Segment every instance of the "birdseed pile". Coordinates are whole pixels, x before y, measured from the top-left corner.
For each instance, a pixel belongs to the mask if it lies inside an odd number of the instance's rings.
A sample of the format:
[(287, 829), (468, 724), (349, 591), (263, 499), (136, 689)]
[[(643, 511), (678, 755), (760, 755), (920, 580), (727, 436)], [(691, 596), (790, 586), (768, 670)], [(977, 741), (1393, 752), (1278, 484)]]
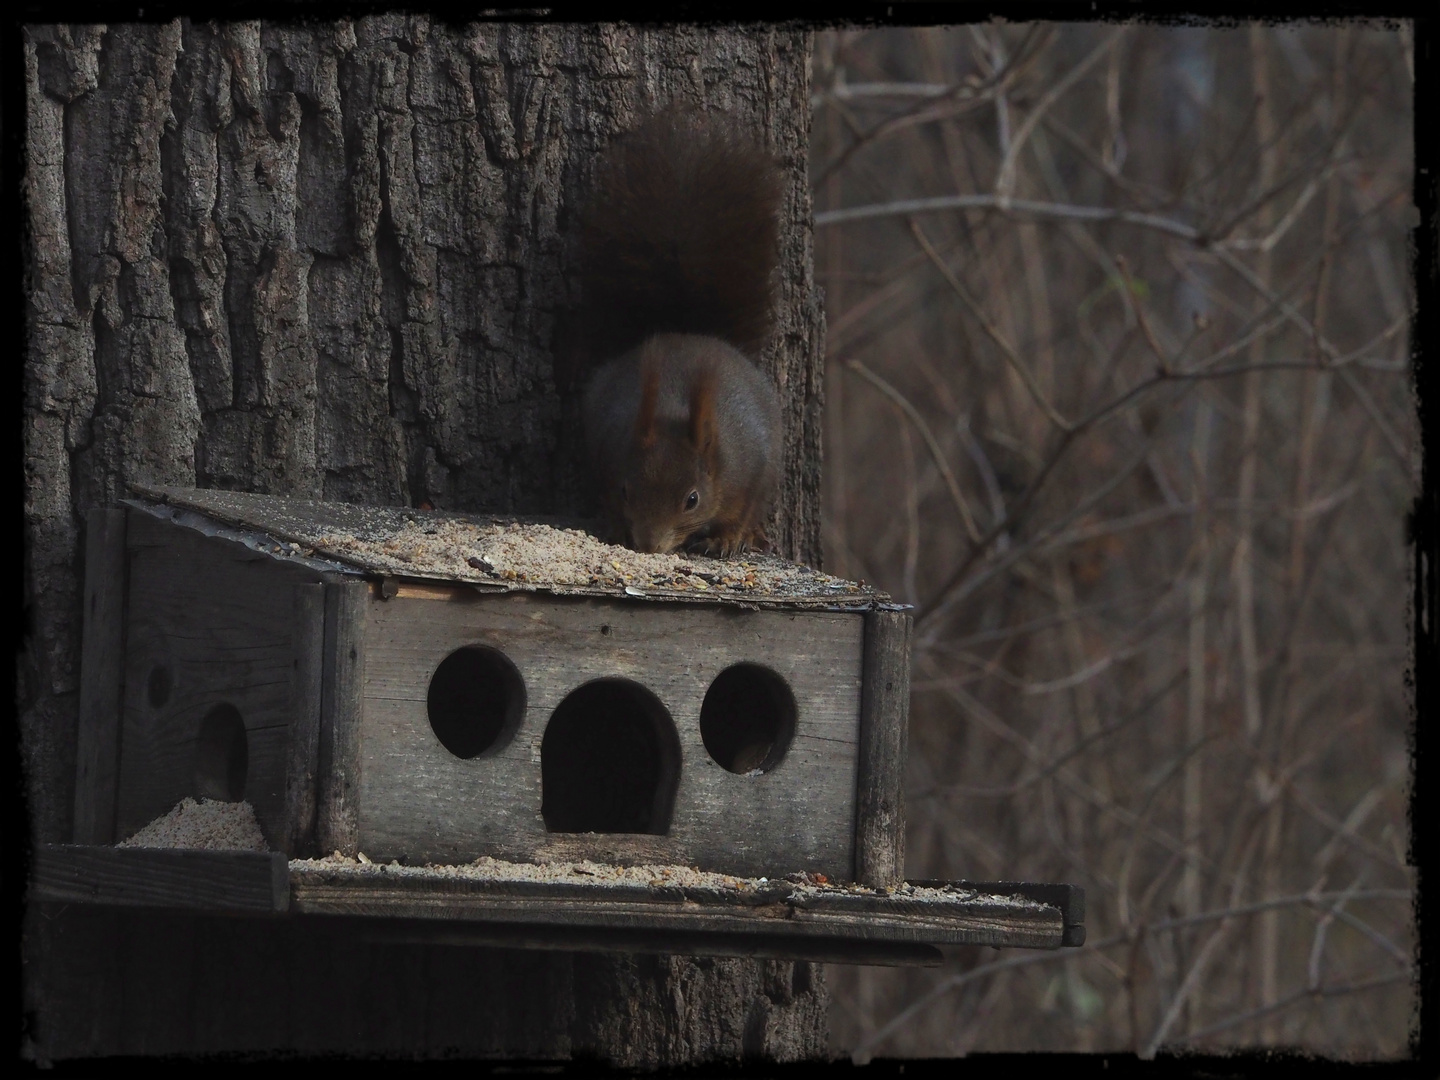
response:
[[(361, 875), (386, 874), (399, 877), (479, 881), (563, 882), (572, 884), (609, 886), (672, 886), (689, 888), (752, 889), (769, 884), (771, 878), (746, 878), (679, 865), (647, 864), (624, 866), (585, 860), (563, 860), (538, 864), (510, 862), (485, 856), (467, 864), (410, 866), (394, 861), (388, 864), (371, 861), (363, 852), (352, 858), (338, 852), (321, 859), (291, 860), (291, 869), (305, 871), (347, 871)], [(824, 875), (792, 874), (785, 880), (793, 884), (821, 887), (828, 883)]]
[[(565, 860), (539, 864), (515, 863), (483, 856), (469, 864), (415, 866), (374, 862), (362, 853), (354, 858), (336, 853), (321, 859), (290, 860), (291, 874), (368, 878), (384, 876), (404, 880), (491, 882), (526, 882), (577, 885), (600, 888), (662, 887), (747, 894), (772, 894), (769, 899), (799, 899), (856, 894), (943, 905), (982, 897), (975, 889), (953, 886), (942, 888), (916, 886), (905, 882), (893, 888), (873, 888), (859, 884), (831, 882), (823, 874), (791, 873), (782, 878), (748, 878), (678, 865), (649, 864), (622, 866), (585, 860)], [(983, 896), (987, 905), (1031, 911), (1044, 906), (1023, 897)]]
[(238, 850), (264, 852), (268, 849), (253, 808), (248, 802), (230, 802), (186, 797), (169, 812), (153, 820), (117, 846), (143, 848), (182, 848), (212, 850)]

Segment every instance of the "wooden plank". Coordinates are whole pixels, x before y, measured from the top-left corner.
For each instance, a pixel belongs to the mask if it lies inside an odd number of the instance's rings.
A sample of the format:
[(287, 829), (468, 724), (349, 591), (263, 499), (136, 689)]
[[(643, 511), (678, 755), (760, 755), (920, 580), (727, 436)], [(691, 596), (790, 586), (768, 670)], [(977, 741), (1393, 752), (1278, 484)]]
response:
[(87, 514), (82, 650), (77, 739), (77, 764), (72, 837), (77, 844), (106, 844), (114, 841), (120, 743), (121, 704), (124, 646), (123, 630), (126, 575), (126, 523), (124, 510), (95, 508)]
[[(31, 901), (188, 909), (215, 913), (276, 912), (353, 919), (372, 936), (521, 948), (571, 948), (768, 957), (854, 963), (926, 963), (934, 945), (1055, 948), (1068, 943), (1066, 918), (1083, 917), (1072, 886), (994, 882), (1011, 896), (986, 894), (952, 884), (920, 894), (911, 889), (875, 893), (798, 887), (781, 879), (732, 887), (461, 877), (436, 871), (400, 867), (291, 865), (281, 853), (39, 845), (32, 865)], [(1068, 910), (1023, 895), (1026, 891), (1070, 904)]]
[(739, 933), (725, 934), (701, 931), (594, 928), (562, 925), (538, 926), (516, 923), (471, 923), (452, 925), (423, 920), (388, 920), (377, 927), (374, 921), (352, 918), (355, 939), (390, 944), (437, 945), (559, 951), (782, 959), (834, 964), (938, 967), (944, 955), (932, 945), (906, 942), (869, 942), (839, 938), (764, 936)]
[(286, 822), (285, 851), (296, 857), (308, 856), (316, 852), (316, 821), (325, 636), (325, 587), (320, 583), (294, 585), (292, 717), (289, 732), (289, 751), (286, 774)]
[[(852, 874), (863, 617), (857, 614), (757, 612), (687, 606), (670, 608), (611, 601), (458, 593), (446, 601), (403, 595), (371, 603), (367, 635), (358, 848), (379, 861), (462, 863), (483, 854), (525, 862), (559, 852), (566, 858), (625, 858), (652, 846), (662, 860), (753, 877), (800, 868), (843, 880)], [(540, 746), (552, 714), (570, 692), (591, 680), (616, 676), (634, 680), (656, 695), (670, 714), (680, 746), (680, 776), (667, 836), (547, 833), (542, 813)], [(469, 643), (495, 647), (516, 665), (526, 686), (526, 709), (513, 739), (487, 756), (462, 760), (443, 748), (430, 726), (426, 705), (430, 676), (452, 651)], [(786, 754), (765, 774), (754, 776), (728, 772), (710, 757), (700, 734), (699, 716), (706, 692), (719, 672), (740, 661), (762, 664), (785, 679), (798, 707), (794, 735)]]
[(927, 899), (842, 893), (805, 895), (780, 882), (759, 891), (658, 887), (579, 886), (558, 882), (525, 882), (423, 877), (371, 870), (363, 873), (292, 868), (292, 908), (296, 913), (569, 927), (663, 933), (689, 932), (770, 938), (843, 939), (851, 941), (1042, 948), (1060, 947), (1064, 930), (1061, 911), (1051, 906), (973, 894)]
[(285, 912), (289, 907), (288, 861), (283, 853), (178, 849), (121, 848), (104, 846), (37, 844), (31, 868), (29, 900), (41, 902), (78, 903), (188, 909), (220, 913), (258, 913)]
[(270, 847), (283, 848), (287, 832), (285, 792), (288, 763), (288, 730), (293, 714), (293, 585), (316, 580), (310, 569), (277, 561), (229, 541), (211, 538), (155, 519), (142, 511), (130, 511), (126, 522), (129, 555), (124, 700), (116, 839), (123, 839), (186, 797), (204, 793), (197, 788), (197, 745), (203, 719), (219, 705), (233, 706), (243, 722), (247, 753), (243, 797), (252, 804)]
[(892, 886), (904, 881), (904, 783), (908, 743), (909, 649), (912, 620), (909, 611), (877, 610), (865, 615), (864, 670), (861, 712), (859, 764), (856, 793), (855, 881), (874, 887)]
[(367, 609), (370, 603), (370, 589), (366, 582), (333, 581), (325, 584), (325, 624), (320, 723), (319, 774), (316, 839), (321, 852), (342, 851), (350, 854), (358, 848), (358, 818), (361, 772), (361, 723), (364, 689)]
[(927, 880), (911, 882), (914, 886), (929, 888), (969, 888), (979, 892), (1002, 896), (1019, 896), (1032, 901), (1053, 906), (1061, 911), (1065, 931), (1062, 946), (1077, 947), (1084, 944), (1085, 934), (1086, 897), (1084, 888), (1073, 884), (1037, 883), (1008, 881), (994, 882), (947, 882)]
[(642, 834), (567, 834), (551, 833), (535, 848), (535, 861), (544, 863), (590, 861), (619, 866), (652, 865), (695, 865), (695, 853), (674, 837)]

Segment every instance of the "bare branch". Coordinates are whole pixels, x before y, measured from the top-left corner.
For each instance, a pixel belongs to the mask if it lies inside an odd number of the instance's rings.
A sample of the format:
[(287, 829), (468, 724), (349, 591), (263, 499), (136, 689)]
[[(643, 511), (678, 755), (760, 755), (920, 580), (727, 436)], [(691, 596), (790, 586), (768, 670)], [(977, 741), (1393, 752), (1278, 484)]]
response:
[(1392, 853), (1364, 838), (1316, 804), (1293, 784), (1286, 784), (1284, 790), (1288, 798), (1300, 809), (1332, 831), (1334, 835), (1358, 851), (1387, 866), (1408, 874), (1413, 870)]
[[(1132, 944), (1140, 934), (1232, 918), (1274, 908), (1329, 902), (1346, 897), (1350, 900), (1413, 900), (1410, 890), (1386, 889), (1298, 894), (1209, 912), (1195, 916), (1157, 921), (1087, 944), (1086, 953)], [(1074, 958), (1075, 954), (1056, 952), (1017, 956), (985, 964), (943, 979), (852, 1050), (852, 1058), (869, 1060), (869, 1052), (944, 995), (977, 979), (1014, 968)], [(1328, 996), (1362, 991), (1411, 978), (1409, 970), (1359, 983), (1333, 986), (1304, 991), (1271, 1008), (1283, 1008), (1309, 995)], [(1184, 1039), (1197, 1039), (1255, 1018), (1250, 1012), (1187, 1035)]]
[(972, 298), (949, 266), (944, 262), (914, 220), (910, 222), (910, 230), (926, 254), (998, 348), (1021, 379), (1032, 398), (1061, 431), (1069, 431), (1071, 426), (1046, 398), (1030, 372), (1019, 358), (1015, 350), (986, 315), (978, 303)]
[(1336, 915), (1353, 896), (1363, 880), (1364, 875), (1363, 871), (1355, 879), (1351, 886), (1335, 901), (1333, 905), (1317, 922), (1308, 963), (1308, 988), (1313, 991), (1320, 986), (1320, 967), (1323, 955), (1327, 932)]
[(937, 469), (944, 480), (953, 502), (972, 541), (978, 543), (981, 537), (980, 530), (938, 443), (925, 420), (905, 396), (888, 382), (857, 360), (851, 359), (844, 365), (868, 382), (888, 398), (901, 410), (925, 441)]
[(1048, 778), (1068, 762), (1096, 743), (1122, 730), (1135, 721), (1150, 714), (1153, 708), (1179, 685), (1186, 673), (1183, 669), (1163, 687), (1125, 717), (1086, 736), (1036, 772), (1008, 785), (990, 788), (982, 788), (957, 784), (934, 785), (930, 788), (917, 791), (912, 797), (923, 798), (941, 791), (949, 792), (963, 797), (1009, 797), (1033, 786)]
[(1183, 928), (1223, 919), (1288, 907), (1325, 903), (1345, 896), (1349, 901), (1368, 900), (1389, 900), (1413, 902), (1414, 892), (1408, 889), (1375, 888), (1350, 892), (1314, 892), (1288, 895), (1204, 912), (1189, 916), (1179, 916), (1143, 924), (1145, 931), (1154, 932)]
[[(955, 86), (947, 94), (921, 98), (917, 103), (900, 115), (889, 119), (857, 137), (830, 164), (819, 170), (812, 180), (812, 187), (817, 189), (848, 162), (863, 147), (904, 129), (918, 124), (953, 118), (983, 105), (1023, 72), (1034, 57), (1027, 49), (1041, 29), (1036, 24), (1030, 28), (1015, 57), (1006, 65), (979, 84), (962, 83)], [(842, 100), (831, 96), (830, 101)]]
[(1327, 998), (1361, 992), (1412, 980), (1415, 976), (1411, 969), (1352, 983), (1334, 984), (1314, 989), (1306, 988), (1271, 1004), (1234, 1015), (1183, 1036), (1183, 1041), (1196, 1041), (1235, 1027), (1269, 1016), (1308, 998)]
[(1139, 1056), (1143, 1059), (1153, 1059), (1158, 1048), (1166, 1037), (1189, 997), (1194, 991), (1219, 946), (1225, 939), (1232, 924), (1228, 919), (1223, 921), (1205, 942), (1161, 1021)]
[(1408, 469), (1411, 455), (1390, 423), (1348, 367), (1337, 367), (1342, 354), (1300, 312), (1273, 291), (1234, 255), (1222, 249), (1215, 249), (1221, 260), (1268, 300), (1279, 308), (1293, 323), (1310, 337), (1330, 362), (1327, 367), (1337, 369), (1341, 379), (1369, 415), (1398, 461)]
[(1102, 207), (1067, 205), (1023, 199), (1002, 199), (994, 195), (974, 195), (945, 196), (895, 201), (821, 212), (814, 215), (815, 228), (885, 217), (908, 217), (916, 214), (969, 209), (1000, 211), (1007, 214), (1020, 214), (1045, 219), (1105, 222), (1115, 221), (1160, 231), (1194, 243), (1203, 239), (1199, 230), (1180, 222), (1154, 214)]
[(946, 84), (887, 82), (846, 84), (842, 82), (812, 95), (811, 108), (817, 108), (828, 99), (844, 101), (883, 98), (934, 98), (960, 93), (961, 86)]
[[(1188, 846), (1161, 830), (1146, 823), (1140, 816), (1093, 789), (1088, 783), (1061, 767), (1054, 770), (1054, 777), (1074, 794), (1096, 808), (1141, 831), (1153, 842), (1184, 858), (1198, 858), (1208, 866), (1210, 861), (1191, 851)], [(980, 721), (988, 730), (1016, 746), (1034, 763), (1041, 764), (1044, 756), (1032, 742), (1013, 730), (971, 695), (956, 687), (947, 687), (943, 690), (963, 708), (968, 715)], [(1191, 751), (1200, 749), (1194, 746)]]
[(1121, 26), (1113, 31), (1061, 79), (1057, 80), (1031, 110), (1010, 141), (997, 174), (995, 192), (1002, 201), (1008, 201), (1014, 188), (1016, 159), (1035, 127), (1055, 103), (1081, 78), (1120, 41), (1128, 28)]
[(951, 976), (937, 984), (872, 1034), (852, 1050), (851, 1057), (858, 1064), (868, 1063), (870, 1051), (911, 1020), (923, 1010), (946, 994), (975, 980), (1006, 970), (1071, 958), (1069, 954), (1062, 952), (1034, 953), (991, 962)]

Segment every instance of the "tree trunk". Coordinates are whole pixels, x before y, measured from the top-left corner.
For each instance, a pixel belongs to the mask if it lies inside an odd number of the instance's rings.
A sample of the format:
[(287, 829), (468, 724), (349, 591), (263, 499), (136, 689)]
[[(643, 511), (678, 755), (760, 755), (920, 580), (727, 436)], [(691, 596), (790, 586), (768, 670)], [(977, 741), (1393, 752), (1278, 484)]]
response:
[[(69, 839), (79, 665), (81, 526), (89, 509), (123, 496), (128, 481), (236, 489), (393, 505), (571, 515), (593, 512), (579, 457), (577, 388), (558, 385), (552, 362), (556, 322), (574, 288), (574, 208), (600, 147), (654, 106), (678, 99), (729, 115), (771, 147), (788, 171), (778, 323), (763, 363), (781, 390), (786, 435), (782, 495), (770, 534), (784, 554), (818, 565), (821, 315), (812, 279), (807, 178), (809, 38), (798, 31), (442, 24), (422, 16), (383, 15), (327, 24), (192, 23), (30, 27), (25, 31), (29, 325), (24, 408), (27, 648), (21, 667), (22, 732), (34, 839)], [(367, 945), (352, 927), (65, 910), (28, 913), (26, 950), (32, 1053), (41, 1056), (279, 1048), (417, 1054), (591, 1055), (640, 1065), (733, 1056), (812, 1057), (826, 1053), (825, 986), (815, 965)]]

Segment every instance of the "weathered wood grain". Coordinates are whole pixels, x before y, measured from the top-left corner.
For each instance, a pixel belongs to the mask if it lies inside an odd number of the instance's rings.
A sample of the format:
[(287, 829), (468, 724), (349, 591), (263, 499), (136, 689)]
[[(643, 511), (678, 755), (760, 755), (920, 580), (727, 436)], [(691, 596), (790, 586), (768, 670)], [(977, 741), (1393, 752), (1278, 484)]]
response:
[(362, 713), (367, 644), (366, 619), (371, 587), (365, 582), (335, 581), (325, 583), (325, 625), (319, 751), (319, 776), (316, 835), (320, 850), (354, 852), (359, 841), (359, 814), (362, 726), (357, 722)]
[(288, 861), (283, 853), (173, 849), (119, 848), (106, 846), (39, 844), (34, 849), (28, 898), (33, 902), (78, 903), (188, 909), (220, 913), (262, 913), (287, 911), (290, 895)]
[(1057, 908), (1061, 911), (1064, 925), (1063, 946), (1078, 947), (1085, 943), (1086, 896), (1084, 887), (1071, 884), (1004, 881), (998, 882), (948, 882), (925, 880), (910, 883), (920, 887), (952, 887), (973, 889), (979, 892), (1002, 896), (1018, 896)]
[(993, 894), (944, 882), (944, 894), (815, 892), (777, 880), (744, 890), (662, 883), (624, 885), (433, 876), (383, 868), (337, 868), (289, 863), (282, 853), (40, 844), (31, 870), (31, 901), (190, 909), (214, 913), (279, 912), (358, 919), (373, 939), (432, 941), (524, 947), (684, 952), (693, 955), (743, 955), (858, 963), (927, 962), (929, 946), (960, 944), (1044, 948), (1069, 944), (1083, 901), (1070, 886), (995, 882)]
[(325, 628), (325, 586), (318, 583), (293, 585), (292, 672), (291, 713), (286, 774), (286, 832), (284, 850), (297, 857), (315, 854), (317, 799), (320, 770), (320, 734), (323, 691)]
[(909, 642), (912, 620), (909, 611), (877, 610), (865, 615), (864, 672), (861, 712), (859, 765), (856, 798), (855, 879), (862, 884), (879, 887), (896, 884), (904, 880), (904, 810), (903, 789), (908, 742)]
[(114, 840), (120, 742), (122, 681), (124, 665), (124, 610), (126, 579), (126, 526), (124, 510), (95, 508), (87, 516), (83, 628), (74, 815), (72, 839), (79, 844), (108, 844)]
[(127, 544), (130, 556), (117, 838), (123, 838), (197, 791), (195, 784), (196, 740), (202, 718), (219, 703), (235, 706), (244, 722), (249, 753), (244, 796), (253, 806), (267, 841), (276, 849), (285, 846), (289, 727), (294, 713), (293, 586), (317, 580), (314, 571), (251, 552), (244, 547), (162, 522), (143, 512), (128, 511)]
[(620, 866), (650, 865), (694, 865), (693, 853), (685, 844), (671, 836), (640, 834), (573, 834), (551, 833), (538, 843), (533, 856), (538, 862), (562, 862), (588, 860)]
[(933, 898), (834, 893), (805, 895), (782, 882), (754, 891), (663, 886), (586, 886), (563, 882), (528, 882), (427, 878), (373, 871), (358, 874), (310, 868), (291, 868), (292, 908), (298, 913), (615, 929), (654, 932), (685, 932), (779, 938), (842, 939), (853, 941), (1039, 948), (1059, 948), (1064, 936), (1064, 918), (1059, 908), (975, 893)]
[[(934, 946), (918, 943), (857, 941), (843, 938), (768, 936), (695, 930), (659, 930), (585, 927), (558, 925), (538, 926), (520, 923), (492, 923), (438, 924), (425, 920), (388, 920), (376, 926), (376, 920), (352, 918), (354, 936), (359, 940), (410, 945), (440, 945), (469, 948), (488, 947), (567, 952), (619, 953), (796, 960), (820, 963), (880, 966), (935, 967), (943, 962), (943, 954)], [(341, 921), (332, 915), (326, 922)]]
[[(356, 844), (373, 858), (457, 862), (485, 854), (524, 860), (542, 854), (559, 841), (574, 858), (587, 849), (588, 834), (547, 834), (541, 815), (540, 745), (550, 716), (569, 692), (594, 679), (617, 676), (635, 680), (659, 697), (675, 724), (681, 750), (681, 770), (665, 858), (752, 876), (805, 869), (848, 880), (853, 867), (855, 777), (860, 705), (861, 615), (834, 613), (787, 614), (526, 596), (484, 597), (458, 589), (450, 601), (398, 596), (388, 601), (371, 600), (365, 635), (364, 709)], [(452, 650), (470, 643), (498, 648), (516, 664), (526, 684), (528, 708), (511, 743), (484, 758), (458, 759), (439, 745), (426, 716), (429, 677)], [(760, 776), (731, 774), (708, 757), (697, 723), (704, 694), (717, 673), (744, 660), (775, 670), (790, 685), (798, 710), (794, 737), (784, 758)], [(615, 837), (600, 834), (590, 849), (597, 854), (614, 847)]]

